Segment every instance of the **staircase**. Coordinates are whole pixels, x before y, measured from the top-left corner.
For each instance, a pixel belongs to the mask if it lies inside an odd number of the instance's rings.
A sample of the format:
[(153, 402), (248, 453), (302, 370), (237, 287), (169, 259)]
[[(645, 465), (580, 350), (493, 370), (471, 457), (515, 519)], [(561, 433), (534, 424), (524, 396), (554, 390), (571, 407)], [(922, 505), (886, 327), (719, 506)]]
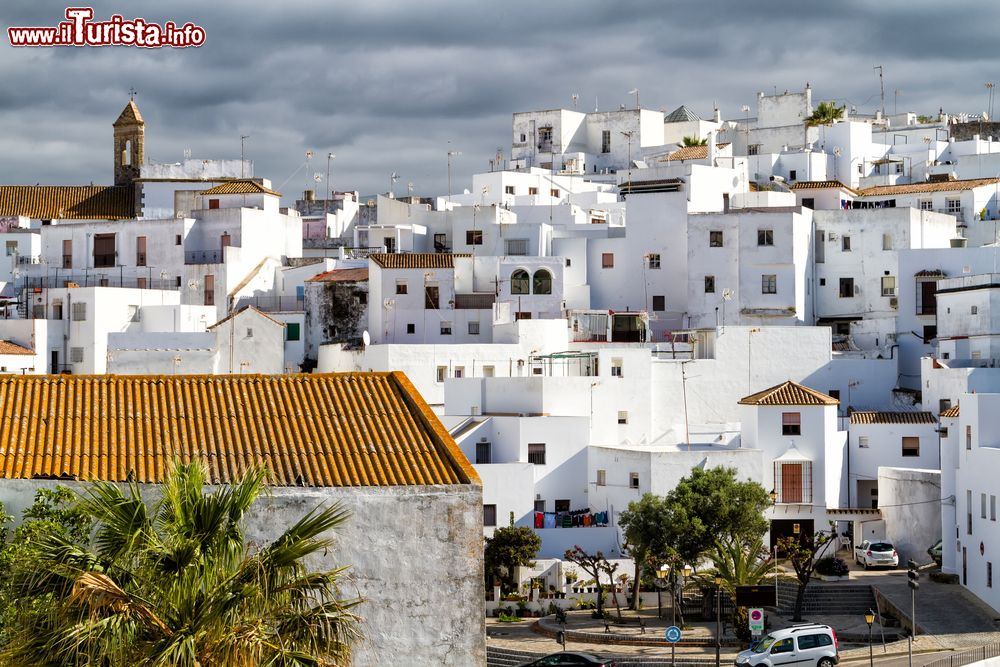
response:
[[(807, 587), (801, 613), (807, 616), (812, 614), (833, 615), (848, 615), (861, 616), (870, 609), (875, 609), (875, 599), (871, 586), (863, 584), (855, 584), (844, 582), (826, 584), (814, 581)], [(778, 588), (777, 600), (779, 612), (783, 615), (790, 615), (794, 610), (797, 589), (796, 585), (782, 582)]]
[[(542, 654), (538, 654), (491, 646), (487, 646), (487, 667), (515, 667), (542, 657)], [(608, 658), (621, 667), (670, 667), (671, 663), (668, 654), (663, 656), (628, 655)], [(715, 667), (714, 657), (701, 659), (684, 656), (676, 659), (676, 665), (686, 667)], [(596, 652), (602, 655), (606, 654), (606, 647), (595, 647)], [(560, 651), (557, 644), (550, 653), (556, 653)]]
[(542, 655), (528, 652), (491, 646), (487, 646), (487, 663), (488, 667), (515, 667), (543, 656)]

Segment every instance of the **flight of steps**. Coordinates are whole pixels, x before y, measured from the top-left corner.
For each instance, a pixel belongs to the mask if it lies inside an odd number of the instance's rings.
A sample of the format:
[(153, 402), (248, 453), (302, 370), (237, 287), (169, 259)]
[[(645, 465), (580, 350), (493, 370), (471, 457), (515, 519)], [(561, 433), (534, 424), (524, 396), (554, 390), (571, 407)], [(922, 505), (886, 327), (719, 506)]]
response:
[[(806, 590), (802, 611), (804, 616), (815, 615), (862, 615), (870, 609), (875, 609), (875, 599), (871, 586), (863, 584), (854, 584), (843, 582), (831, 585), (825, 585), (812, 581)], [(778, 587), (777, 599), (779, 612), (783, 615), (791, 614), (794, 609), (797, 592), (797, 585), (783, 584)]]

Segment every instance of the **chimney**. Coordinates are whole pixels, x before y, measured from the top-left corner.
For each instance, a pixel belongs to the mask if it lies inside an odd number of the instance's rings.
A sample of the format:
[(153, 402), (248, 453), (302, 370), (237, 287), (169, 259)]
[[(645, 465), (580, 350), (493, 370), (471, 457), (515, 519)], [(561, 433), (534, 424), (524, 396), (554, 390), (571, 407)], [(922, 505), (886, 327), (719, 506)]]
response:
[(713, 130), (708, 133), (707, 142), (707, 153), (709, 166), (715, 166), (715, 162), (717, 157), (716, 130)]
[(720, 109), (716, 107), (714, 110), (714, 114), (713, 119), (715, 123), (721, 123), (721, 113)]

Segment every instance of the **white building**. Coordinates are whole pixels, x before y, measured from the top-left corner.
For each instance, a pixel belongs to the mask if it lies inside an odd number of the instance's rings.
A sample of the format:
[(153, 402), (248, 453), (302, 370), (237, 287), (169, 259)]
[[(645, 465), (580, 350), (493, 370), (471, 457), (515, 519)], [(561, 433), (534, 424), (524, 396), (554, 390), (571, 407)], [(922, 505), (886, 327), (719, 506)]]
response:
[(849, 420), (848, 453), (844, 474), (847, 496), (844, 500), (846, 507), (870, 508), (877, 509), (881, 500), (878, 482), (880, 468), (913, 468), (937, 471), (941, 469), (941, 455), (936, 417), (930, 412), (852, 411)]

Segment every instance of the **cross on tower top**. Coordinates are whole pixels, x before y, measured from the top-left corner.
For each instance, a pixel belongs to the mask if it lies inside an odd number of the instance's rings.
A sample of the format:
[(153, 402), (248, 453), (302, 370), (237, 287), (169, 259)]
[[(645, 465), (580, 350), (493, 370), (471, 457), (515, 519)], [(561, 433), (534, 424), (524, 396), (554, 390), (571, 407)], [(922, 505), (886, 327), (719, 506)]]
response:
[(130, 100), (134, 100), (135, 95), (137, 94), (137, 90), (133, 87), (135, 86), (130, 86), (129, 91), (130, 96)]

